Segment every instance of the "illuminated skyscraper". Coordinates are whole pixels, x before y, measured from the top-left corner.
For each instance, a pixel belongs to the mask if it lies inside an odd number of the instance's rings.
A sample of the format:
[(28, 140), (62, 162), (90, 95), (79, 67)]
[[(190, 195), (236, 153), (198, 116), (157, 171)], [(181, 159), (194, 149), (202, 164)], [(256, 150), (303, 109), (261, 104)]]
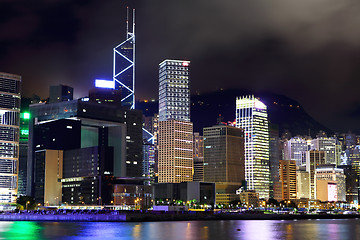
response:
[(309, 190), (309, 195), (310, 199), (316, 199), (316, 183), (315, 176), (316, 168), (321, 165), (325, 165), (325, 152), (323, 151), (319, 151), (311, 150), (303, 153), (303, 158), (305, 158), (306, 164), (306, 171), (309, 172), (309, 185), (310, 183)]
[(307, 151), (309, 149), (308, 144), (306, 139), (301, 137), (294, 137), (284, 142), (284, 159), (291, 160), (296, 160), (296, 165), (299, 166), (305, 166), (306, 162), (304, 161), (303, 163), (302, 158), (303, 152)]
[(166, 121), (160, 121), (159, 124), (158, 156), (158, 163), (159, 165), (158, 170), (159, 175), (158, 182), (160, 183), (164, 182), (181, 183), (179, 182), (193, 181), (193, 126), (191, 122), (187, 122), (174, 120), (170, 120)]
[(127, 7), (127, 19), (126, 23), (127, 27), (126, 36), (126, 40), (114, 47), (113, 52), (113, 80), (115, 84), (115, 89), (121, 89), (122, 99), (122, 105), (130, 108), (131, 109), (135, 109), (135, 9), (133, 9), (132, 14), (132, 28), (133, 29), (129, 30), (129, 10)]
[(279, 165), (279, 181), (281, 185), (281, 200), (291, 200), (296, 199), (297, 195), (297, 191), (296, 186), (297, 188), (296, 169), (296, 161), (294, 160), (280, 160)]
[(16, 202), (17, 193), (18, 173), (19, 142), (20, 109), (20, 90), (21, 76), (7, 73), (0, 73), (0, 115), (1, 123), (0, 130), (1, 131), (0, 142), (0, 202), (5, 203), (12, 203)]
[(30, 113), (28, 112), (22, 112), (20, 116), (20, 136), (19, 149), (19, 153), (18, 184), (18, 196), (25, 195), (26, 195), (27, 177), (27, 157), (28, 147), (29, 127)]
[(190, 108), (189, 69), (190, 61), (174, 60), (165, 60), (159, 64), (159, 121), (163, 121), (173, 119), (183, 121), (190, 121)]
[(158, 147), (158, 166), (159, 182), (181, 182), (193, 180), (193, 125), (190, 121), (190, 101), (189, 78), (189, 61), (171, 60), (165, 60), (159, 64), (159, 124)]
[(313, 151), (314, 150), (325, 151), (326, 155), (325, 156), (325, 163), (328, 164), (336, 164), (339, 162), (336, 149), (336, 139), (332, 137), (331, 137), (322, 136), (315, 139), (313, 139), (311, 143)]
[(266, 105), (253, 96), (244, 96), (236, 99), (236, 127), (242, 128), (244, 130), (245, 146), (245, 178), (247, 182), (247, 188), (250, 190), (254, 190), (258, 193), (260, 198), (269, 198), (269, 183), (270, 179), (269, 160), (269, 141), (268, 118)]

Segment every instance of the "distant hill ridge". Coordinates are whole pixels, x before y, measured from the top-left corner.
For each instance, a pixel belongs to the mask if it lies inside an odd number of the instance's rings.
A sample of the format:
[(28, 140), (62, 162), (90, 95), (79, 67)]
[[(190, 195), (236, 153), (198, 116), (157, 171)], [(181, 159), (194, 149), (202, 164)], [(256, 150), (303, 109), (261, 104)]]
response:
[[(305, 111), (300, 104), (296, 101), (283, 95), (271, 93), (272, 92), (262, 92), (254, 93), (246, 90), (231, 89), (191, 96), (191, 118), (194, 123), (194, 131), (201, 133), (203, 128), (215, 125), (220, 113), (224, 122), (235, 120), (236, 97), (253, 94), (261, 100), (266, 105), (268, 110), (269, 120), (272, 124), (278, 124), (280, 135), (286, 130), (289, 130), (293, 136), (298, 135), (310, 135), (313, 137), (320, 131), (325, 131), (329, 137), (334, 132), (315, 120), (308, 114)], [(146, 116), (151, 116), (158, 111), (158, 101), (154, 102), (141, 102), (137, 103), (137, 108), (142, 109)]]

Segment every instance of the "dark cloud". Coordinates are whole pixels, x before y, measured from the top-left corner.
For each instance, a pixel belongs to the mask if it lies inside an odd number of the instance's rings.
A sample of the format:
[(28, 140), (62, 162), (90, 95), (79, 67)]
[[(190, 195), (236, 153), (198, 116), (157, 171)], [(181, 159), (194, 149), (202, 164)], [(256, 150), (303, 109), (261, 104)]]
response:
[(246, 88), (250, 90), (267, 90), (286, 95), (299, 101), (309, 113), (318, 120), (335, 129), (348, 130), (349, 126), (357, 129), (356, 121), (360, 120), (360, 116), (350, 114), (354, 111), (353, 105), (360, 104), (358, 97), (360, 73), (360, 32), (357, 27), (360, 20), (360, 2), (356, 0), (304, 0), (300, 1), (278, 0), (262, 0), (240, 1), (235, 0), (179, 1), (158, 0), (118, 1), (113, 0), (105, 1), (38, 0), (28, 1), (5, 0), (0, 2), (0, 71), (14, 72), (23, 75), (23, 91), (26, 96), (36, 93), (46, 98), (48, 85), (61, 83), (73, 86), (78, 97), (85, 95), (92, 86), (95, 78), (111, 78), (112, 68), (112, 48), (125, 39), (125, 6), (137, 8), (136, 27), (137, 53), (137, 76), (136, 93), (139, 98), (157, 98), (158, 91), (158, 63), (167, 58), (178, 59), (187, 59), (192, 61), (191, 71), (192, 91), (207, 92), (222, 88)]

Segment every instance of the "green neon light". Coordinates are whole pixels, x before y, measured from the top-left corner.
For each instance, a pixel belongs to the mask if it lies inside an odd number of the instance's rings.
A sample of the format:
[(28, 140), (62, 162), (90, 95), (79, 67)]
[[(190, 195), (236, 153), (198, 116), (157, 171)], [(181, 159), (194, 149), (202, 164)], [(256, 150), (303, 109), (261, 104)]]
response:
[(25, 119), (30, 119), (30, 113), (29, 112), (25, 112), (23, 113), (22, 114), (22, 118)]
[(25, 135), (28, 136), (29, 134), (29, 130), (28, 129), (25, 129), (21, 130), (21, 135)]

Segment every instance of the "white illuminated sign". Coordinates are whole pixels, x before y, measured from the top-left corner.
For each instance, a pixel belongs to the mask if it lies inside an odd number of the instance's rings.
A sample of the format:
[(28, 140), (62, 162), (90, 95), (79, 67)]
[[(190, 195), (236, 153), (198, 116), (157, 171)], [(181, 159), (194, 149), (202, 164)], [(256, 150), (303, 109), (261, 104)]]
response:
[(337, 201), (337, 184), (335, 183), (328, 183), (328, 201), (335, 201), (333, 202)]
[(100, 88), (106, 88), (115, 89), (115, 81), (109, 80), (104, 80), (96, 79), (95, 82), (95, 87)]

